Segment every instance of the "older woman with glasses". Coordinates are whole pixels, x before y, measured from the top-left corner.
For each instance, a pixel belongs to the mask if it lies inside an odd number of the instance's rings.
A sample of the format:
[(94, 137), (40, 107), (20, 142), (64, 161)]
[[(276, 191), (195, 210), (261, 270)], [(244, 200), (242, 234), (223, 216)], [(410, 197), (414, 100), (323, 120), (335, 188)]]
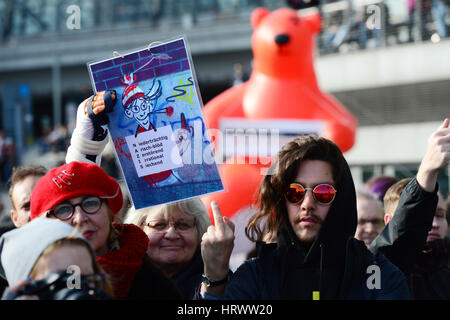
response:
[(78, 226), (80, 233), (89, 241), (96, 253), (98, 262), (109, 276), (112, 285), (114, 297), (120, 299), (180, 299), (181, 295), (176, 286), (153, 265), (147, 256), (148, 238), (142, 230), (134, 225), (114, 223), (114, 215), (122, 208), (123, 202), (122, 192), (118, 183), (97, 165), (74, 161), (51, 170), (39, 180), (34, 189), (31, 198), (31, 219), (42, 216), (52, 219), (57, 219), (73, 226)]
[(200, 250), (200, 245), (202, 236), (207, 230), (211, 223), (205, 207), (199, 198), (193, 198), (169, 204), (165, 204), (144, 209), (136, 210), (132, 207), (128, 212), (125, 219), (125, 223), (132, 223), (142, 228), (149, 238), (149, 242), (147, 253), (153, 263), (162, 270), (164, 274), (172, 279), (183, 294), (186, 299), (192, 299), (201, 282), (202, 273), (204, 268)]

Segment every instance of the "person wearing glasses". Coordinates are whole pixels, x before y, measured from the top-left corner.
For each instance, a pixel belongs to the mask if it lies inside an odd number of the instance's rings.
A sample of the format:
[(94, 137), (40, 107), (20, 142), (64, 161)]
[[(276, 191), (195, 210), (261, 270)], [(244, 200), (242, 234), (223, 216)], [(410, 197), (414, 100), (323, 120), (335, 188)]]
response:
[[(356, 195), (350, 170), (339, 148), (331, 141), (315, 135), (308, 135), (295, 138), (283, 146), (271, 170), (272, 175), (266, 175), (261, 182), (258, 197), (259, 210), (248, 222), (245, 230), (248, 237), (257, 243), (257, 257), (247, 261), (236, 270), (229, 282), (211, 286), (206, 283), (202, 283), (201, 296), (206, 299), (222, 298), (227, 299), (307, 299), (408, 299), (409, 294), (405, 276), (382, 255), (373, 256), (362, 242), (354, 239), (357, 219)], [(225, 265), (221, 265), (214, 256), (220, 251), (228, 253), (226, 240), (232, 239), (233, 227), (231, 221), (223, 219), (216, 203), (212, 206), (216, 228), (203, 236), (202, 251), (205, 267), (205, 276), (213, 281), (226, 279), (227, 275)], [(368, 269), (372, 264), (378, 269), (379, 283), (368, 283)], [(277, 243), (266, 243), (260, 242), (267, 235), (276, 235)], [(217, 249), (220, 243), (223, 248)]]
[(173, 203), (160, 205), (138, 210), (133, 207), (129, 209), (124, 222), (134, 224), (142, 228), (149, 238), (149, 242), (147, 253), (154, 265), (160, 268), (164, 274), (173, 280), (182, 293), (185, 299), (193, 299), (198, 288), (201, 283), (201, 278), (204, 268), (200, 250), (201, 238), (211, 224), (211, 222), (205, 206), (199, 198), (195, 197), (190, 199), (180, 201)]
[(370, 193), (363, 191), (358, 191), (356, 196), (357, 202), (357, 213), (358, 217), (357, 226), (355, 234), (355, 238), (364, 242), (368, 248), (372, 242), (381, 231), (384, 226), (384, 213), (383, 204), (377, 199), (375, 194)]
[(74, 161), (52, 169), (38, 181), (31, 195), (31, 219), (42, 217), (60, 220), (70, 225), (78, 227), (81, 234), (89, 241), (96, 253), (98, 262), (109, 276), (112, 285), (114, 298), (121, 299), (181, 299), (181, 294), (174, 284), (155, 267), (147, 257), (148, 238), (142, 230), (135, 225), (114, 223), (114, 215), (122, 208), (123, 202), (122, 192), (118, 183), (101, 168), (94, 164)]
[[(204, 263), (204, 279), (198, 299), (410, 299), (410, 294), (405, 275), (401, 270), (414, 259), (430, 229), (437, 201), (437, 173), (450, 162), (450, 137), (449, 120), (447, 120), (430, 136), (426, 152), (415, 179), (402, 195), (395, 216), (372, 243), (369, 251), (364, 242), (354, 238), (357, 222), (356, 192), (348, 164), (336, 144), (324, 138), (312, 135), (298, 137), (285, 144), (280, 151), (271, 169), (261, 182), (258, 197), (259, 210), (247, 223), (246, 234), (252, 240), (257, 242), (257, 257), (247, 261), (236, 270), (232, 277), (228, 277), (228, 263), (233, 248), (234, 224), (221, 214), (217, 203), (212, 203), (214, 224), (203, 237), (201, 246)], [(260, 240), (276, 237), (276, 243), (265, 243)]]
[[(110, 284), (104, 272), (96, 260), (95, 252), (88, 241), (73, 227), (59, 221), (45, 218), (38, 218), (24, 226), (4, 234), (0, 240), (0, 254), (5, 276), (10, 286), (4, 293), (3, 300), (20, 299), (38, 299), (59, 300), (70, 297), (86, 298), (99, 300), (110, 299), (112, 293)], [(43, 285), (44, 281), (53, 283), (53, 287)], [(69, 282), (74, 285), (68, 286), (68, 279), (74, 280)], [(76, 289), (80, 292), (72, 292), (71, 289)]]
[[(203, 263), (200, 252), (201, 237), (211, 223), (205, 207), (199, 198), (194, 198), (188, 200), (137, 210), (133, 207), (129, 209), (124, 220), (125, 224), (132, 224), (138, 226), (148, 235), (149, 245), (146, 251), (151, 262), (161, 270), (165, 275), (173, 280), (183, 295), (185, 299), (191, 299), (199, 285), (203, 269)], [(106, 92), (102, 91), (81, 103), (78, 108), (76, 128), (72, 136), (71, 143), (66, 156), (66, 162), (77, 161), (96, 164), (100, 166), (101, 162), (102, 152), (108, 140), (106, 134), (99, 136), (95, 132), (107, 133), (107, 129), (103, 129), (92, 115), (88, 115), (87, 106), (90, 100), (93, 111), (98, 117), (104, 114), (106, 109), (113, 107), (116, 98), (114, 92)]]

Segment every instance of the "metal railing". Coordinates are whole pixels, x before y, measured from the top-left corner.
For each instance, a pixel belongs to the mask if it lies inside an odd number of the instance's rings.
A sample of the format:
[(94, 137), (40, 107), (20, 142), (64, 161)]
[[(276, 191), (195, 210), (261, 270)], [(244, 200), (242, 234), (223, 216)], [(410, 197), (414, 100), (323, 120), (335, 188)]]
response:
[(443, 38), (448, 37), (450, 10), (443, 0), (343, 0), (341, 1), (323, 1), (319, 9), (323, 18), (322, 31), (319, 38), (319, 46), (321, 54), (382, 47), (411, 42), (426, 41), (438, 42)]
[[(254, 8), (262, 6), (272, 10), (287, 6), (287, 2), (283, 0), (73, 0), (1, 0), (0, 5), (0, 44), (12, 39), (19, 41), (25, 41), (36, 36), (51, 36), (55, 34), (70, 35), (74, 28), (78, 28), (77, 32), (86, 33), (101, 30), (112, 31), (119, 29), (132, 31), (136, 26), (147, 26), (151, 28), (157, 28), (163, 25), (173, 28), (181, 28), (220, 23), (231, 24), (238, 19), (248, 20)], [(323, 18), (323, 27), (318, 39), (319, 53), (324, 54), (388, 46), (403, 43), (429, 40), (436, 42), (448, 36), (450, 10), (443, 0), (321, 0), (318, 9)], [(78, 14), (79, 25), (72, 24)]]
[(67, 33), (71, 31), (67, 24), (73, 14), (80, 14), (80, 32), (88, 32), (98, 29), (131, 28), (137, 25), (143, 25), (155, 27), (162, 23), (172, 24), (176, 26), (188, 23), (194, 24), (201, 23), (214, 23), (218, 20), (229, 20), (244, 16), (248, 17), (251, 11), (258, 6), (262, 6), (272, 10), (285, 5), (285, 0), (1, 0), (0, 5), (0, 38), (4, 41), (12, 37), (19, 37), (50, 33)]

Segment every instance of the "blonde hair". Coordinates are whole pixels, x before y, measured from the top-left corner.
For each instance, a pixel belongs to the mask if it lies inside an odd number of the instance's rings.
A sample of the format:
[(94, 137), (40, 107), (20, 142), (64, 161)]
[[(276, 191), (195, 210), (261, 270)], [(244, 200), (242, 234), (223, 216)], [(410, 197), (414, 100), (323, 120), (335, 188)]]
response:
[(163, 211), (165, 216), (171, 215), (174, 211), (179, 210), (188, 215), (194, 218), (198, 236), (198, 243), (201, 243), (202, 235), (206, 232), (208, 227), (212, 224), (204, 204), (198, 197), (197, 197), (168, 204), (164, 204), (142, 209), (137, 210), (133, 207), (128, 210), (123, 223), (135, 224), (142, 229), (148, 215), (155, 212), (159, 212)]
[(385, 194), (383, 201), (384, 205), (385, 214), (394, 215), (394, 212), (398, 204), (401, 194), (406, 186), (412, 179), (413, 178), (405, 178), (400, 180), (394, 184), (390, 187), (388, 189)]
[(356, 192), (356, 197), (357, 201), (360, 200), (365, 199), (363, 200), (373, 201), (384, 213), (383, 204), (380, 200), (379, 201), (376, 194), (369, 192), (365, 190), (360, 190)]

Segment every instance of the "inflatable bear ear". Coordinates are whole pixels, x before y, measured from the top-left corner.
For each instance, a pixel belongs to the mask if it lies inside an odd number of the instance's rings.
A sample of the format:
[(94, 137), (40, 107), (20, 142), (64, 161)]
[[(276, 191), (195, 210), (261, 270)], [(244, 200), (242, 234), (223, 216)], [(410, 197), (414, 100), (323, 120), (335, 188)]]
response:
[(254, 30), (255, 29), (256, 29), (261, 22), (266, 16), (270, 14), (270, 11), (267, 9), (262, 7), (258, 7), (252, 12), (251, 19), (251, 24)]
[(315, 34), (320, 32), (321, 28), (321, 24), (322, 20), (320, 14), (318, 13), (311, 13), (313, 14), (309, 14), (302, 17), (309, 27), (311, 31)]

